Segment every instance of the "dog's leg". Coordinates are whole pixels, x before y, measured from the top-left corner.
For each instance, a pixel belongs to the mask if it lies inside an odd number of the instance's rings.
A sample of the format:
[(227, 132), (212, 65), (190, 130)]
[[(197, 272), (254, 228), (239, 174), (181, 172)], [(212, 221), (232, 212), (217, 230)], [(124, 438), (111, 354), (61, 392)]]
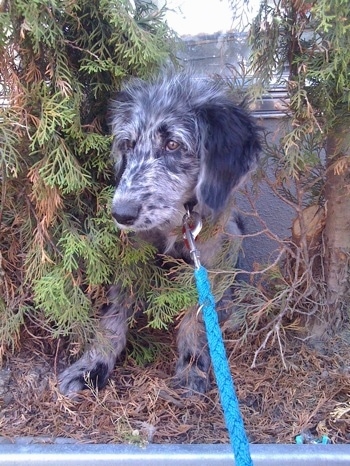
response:
[(189, 396), (195, 393), (205, 393), (210, 387), (209, 373), (210, 363), (210, 359), (207, 344), (207, 340), (201, 314), (196, 306), (187, 311), (180, 324), (178, 332), (177, 341), (179, 356), (176, 367), (175, 384), (178, 387), (182, 387), (188, 389), (187, 395)]
[(90, 384), (95, 387), (100, 388), (105, 386), (112, 371), (115, 365), (116, 360), (126, 345), (126, 338), (128, 327), (128, 318), (132, 312), (132, 302), (121, 291), (119, 287), (112, 286), (108, 295), (109, 303), (101, 313), (100, 322), (100, 337), (95, 339), (90, 348), (84, 352), (80, 359), (63, 371), (59, 376), (59, 387), (61, 392), (69, 397), (74, 398), (79, 390), (88, 388)]

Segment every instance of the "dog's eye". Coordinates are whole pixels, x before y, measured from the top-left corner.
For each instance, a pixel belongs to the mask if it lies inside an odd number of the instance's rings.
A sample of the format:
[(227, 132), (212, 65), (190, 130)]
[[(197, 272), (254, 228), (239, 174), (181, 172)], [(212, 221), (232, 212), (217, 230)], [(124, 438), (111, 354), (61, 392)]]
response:
[(168, 151), (174, 151), (179, 148), (180, 144), (175, 141), (171, 140), (166, 143), (165, 148)]
[(121, 150), (130, 150), (134, 149), (135, 145), (135, 142), (131, 140), (127, 139), (123, 139), (120, 143), (120, 146)]

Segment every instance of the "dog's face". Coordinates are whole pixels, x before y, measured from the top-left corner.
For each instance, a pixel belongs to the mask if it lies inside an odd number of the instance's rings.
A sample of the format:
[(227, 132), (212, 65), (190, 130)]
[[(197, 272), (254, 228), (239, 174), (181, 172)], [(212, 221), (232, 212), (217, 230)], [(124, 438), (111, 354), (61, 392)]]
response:
[(215, 84), (204, 81), (196, 81), (188, 75), (180, 75), (171, 78), (165, 77), (150, 83), (139, 81), (132, 82), (117, 97), (112, 106), (112, 131), (115, 137), (112, 154), (115, 160), (117, 184), (112, 205), (112, 213), (119, 227), (138, 231), (159, 228), (163, 229), (179, 225), (185, 211), (184, 204), (196, 200), (201, 209), (208, 208), (216, 212), (224, 208), (231, 193), (256, 160), (259, 144), (254, 124), (249, 116), (239, 107), (235, 106), (224, 90)]
[(115, 140), (112, 154), (116, 160), (116, 169), (117, 185), (113, 201), (112, 211), (119, 228), (130, 228), (134, 230), (144, 230), (165, 225), (173, 226), (184, 212), (184, 204), (193, 198), (198, 179), (200, 163), (198, 156), (198, 145), (196, 125), (185, 102), (166, 101), (167, 96), (162, 96), (159, 89), (149, 87), (135, 90), (129, 95), (121, 93), (120, 97), (128, 100), (118, 102), (116, 113), (118, 124), (115, 128)]

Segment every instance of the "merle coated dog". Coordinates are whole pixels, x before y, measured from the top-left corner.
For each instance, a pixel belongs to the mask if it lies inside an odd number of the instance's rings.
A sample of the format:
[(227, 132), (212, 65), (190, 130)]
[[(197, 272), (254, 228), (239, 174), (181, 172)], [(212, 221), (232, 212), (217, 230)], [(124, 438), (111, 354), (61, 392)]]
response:
[[(194, 208), (200, 215), (204, 223), (217, 226), (217, 233), (207, 240), (199, 238), (197, 244), (202, 264), (209, 269), (214, 266), (216, 258), (227, 239), (241, 233), (237, 216), (231, 206), (232, 193), (242, 182), (255, 165), (260, 151), (259, 130), (253, 119), (243, 107), (234, 101), (231, 89), (221, 81), (197, 78), (188, 74), (173, 74), (169, 73), (147, 82), (140, 80), (131, 80), (117, 96), (111, 107), (111, 127), (114, 140), (112, 155), (115, 161), (116, 186), (112, 204), (112, 214), (118, 227), (123, 230), (132, 230), (135, 234), (156, 247), (160, 254), (165, 254), (191, 262), (190, 255), (179, 232), (186, 210)], [(106, 384), (118, 357), (125, 347), (129, 318), (133, 311), (132, 298), (117, 284), (110, 289), (109, 304), (102, 312), (100, 323), (107, 345), (98, 338), (76, 362), (59, 375), (60, 392), (72, 397), (87, 385), (87, 378), (99, 388)], [(198, 309), (189, 309), (179, 326), (177, 341), (179, 357), (176, 367), (177, 386), (187, 387), (189, 393), (206, 391), (209, 386), (208, 374), (210, 363), (202, 319)]]

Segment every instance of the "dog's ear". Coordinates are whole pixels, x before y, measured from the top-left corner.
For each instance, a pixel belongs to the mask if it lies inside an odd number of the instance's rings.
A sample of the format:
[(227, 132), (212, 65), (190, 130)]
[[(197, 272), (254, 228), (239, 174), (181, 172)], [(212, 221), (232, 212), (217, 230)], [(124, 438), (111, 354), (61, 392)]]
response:
[(123, 149), (123, 132), (127, 125), (131, 117), (130, 108), (133, 101), (131, 94), (126, 89), (113, 94), (110, 100), (109, 106), (107, 110), (107, 121), (110, 129), (110, 133), (114, 136), (111, 149), (111, 157), (114, 162), (115, 179), (115, 183), (117, 186), (126, 166), (126, 158)]
[(129, 91), (124, 89), (125, 90), (121, 90), (114, 93), (111, 100), (115, 102), (122, 103), (133, 101), (132, 96)]
[(107, 110), (106, 117), (107, 122), (112, 131), (115, 124), (119, 122), (118, 116), (120, 112), (126, 113), (127, 105), (133, 101), (131, 94), (127, 90), (124, 90), (113, 93), (111, 97), (109, 103)]
[(254, 166), (261, 148), (258, 134), (259, 130), (252, 118), (242, 107), (236, 106), (230, 101), (206, 104), (198, 110), (201, 120), (202, 146), (200, 175), (196, 193), (198, 201), (210, 207), (214, 212), (218, 212), (224, 208), (233, 189), (239, 186), (247, 174)]

